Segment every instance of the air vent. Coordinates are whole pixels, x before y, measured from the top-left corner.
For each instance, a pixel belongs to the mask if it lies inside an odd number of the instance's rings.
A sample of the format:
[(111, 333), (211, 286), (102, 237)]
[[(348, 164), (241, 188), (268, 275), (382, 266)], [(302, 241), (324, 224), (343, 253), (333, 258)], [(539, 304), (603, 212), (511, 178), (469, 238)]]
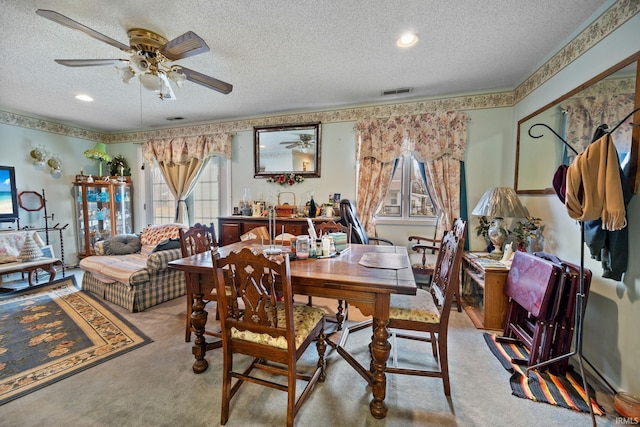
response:
[(388, 90), (382, 91), (381, 95), (384, 96), (403, 94), (404, 94), (412, 92), (412, 88), (409, 87), (405, 88), (401, 88)]
[(183, 119), (185, 118), (177, 116), (179, 117), (169, 117), (165, 119), (169, 121), (174, 121), (185, 120)]

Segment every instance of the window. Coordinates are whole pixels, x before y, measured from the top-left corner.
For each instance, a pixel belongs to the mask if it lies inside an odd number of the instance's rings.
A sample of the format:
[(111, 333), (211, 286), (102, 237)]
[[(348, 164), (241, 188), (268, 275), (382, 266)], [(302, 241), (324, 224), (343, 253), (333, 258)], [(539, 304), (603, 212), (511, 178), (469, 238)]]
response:
[(418, 218), (422, 219), (436, 217), (432, 201), (428, 189), (428, 185), (423, 178), (420, 168), (420, 163), (412, 156), (407, 154), (398, 158), (390, 185), (385, 200), (377, 214), (377, 218)]
[(212, 157), (207, 166), (200, 176), (191, 196), (187, 201), (189, 208), (190, 218), (193, 224), (197, 223), (208, 224), (213, 221), (212, 219), (219, 216), (220, 208), (220, 157)]
[(154, 164), (151, 172), (152, 188), (152, 224), (160, 224), (173, 223), (175, 218), (175, 199), (169, 189), (159, 168)]
[[(219, 157), (212, 157), (208, 164), (202, 172), (192, 193), (186, 200), (191, 225), (199, 222), (205, 224), (212, 222), (213, 218), (219, 216), (220, 208), (220, 194), (221, 162)], [(163, 224), (175, 222), (175, 199), (169, 189), (159, 168), (155, 164), (151, 174), (153, 224)]]

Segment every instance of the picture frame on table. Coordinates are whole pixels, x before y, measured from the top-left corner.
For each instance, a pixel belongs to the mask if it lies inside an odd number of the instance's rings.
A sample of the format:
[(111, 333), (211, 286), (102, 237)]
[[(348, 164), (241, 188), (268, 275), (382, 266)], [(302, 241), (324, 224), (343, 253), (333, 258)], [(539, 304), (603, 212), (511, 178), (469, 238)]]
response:
[(55, 258), (54, 250), (52, 245), (46, 245), (40, 248), (43, 254), (42, 256), (48, 258)]

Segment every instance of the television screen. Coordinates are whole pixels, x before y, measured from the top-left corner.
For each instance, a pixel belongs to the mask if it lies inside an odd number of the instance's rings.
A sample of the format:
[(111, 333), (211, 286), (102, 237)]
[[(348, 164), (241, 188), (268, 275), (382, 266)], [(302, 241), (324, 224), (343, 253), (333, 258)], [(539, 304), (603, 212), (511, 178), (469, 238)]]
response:
[(0, 222), (12, 222), (18, 219), (18, 211), (17, 194), (15, 178), (15, 171), (14, 167), (6, 166), (0, 166)]

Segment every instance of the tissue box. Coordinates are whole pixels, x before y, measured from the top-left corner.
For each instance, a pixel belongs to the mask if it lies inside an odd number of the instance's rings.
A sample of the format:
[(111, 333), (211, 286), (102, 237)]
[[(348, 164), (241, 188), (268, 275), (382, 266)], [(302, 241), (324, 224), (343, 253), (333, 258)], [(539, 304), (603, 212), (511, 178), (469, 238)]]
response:
[(333, 238), (334, 243), (336, 251), (340, 252), (341, 251), (346, 248), (348, 243), (347, 234), (343, 232), (332, 232), (334, 233), (329, 233), (328, 235)]

